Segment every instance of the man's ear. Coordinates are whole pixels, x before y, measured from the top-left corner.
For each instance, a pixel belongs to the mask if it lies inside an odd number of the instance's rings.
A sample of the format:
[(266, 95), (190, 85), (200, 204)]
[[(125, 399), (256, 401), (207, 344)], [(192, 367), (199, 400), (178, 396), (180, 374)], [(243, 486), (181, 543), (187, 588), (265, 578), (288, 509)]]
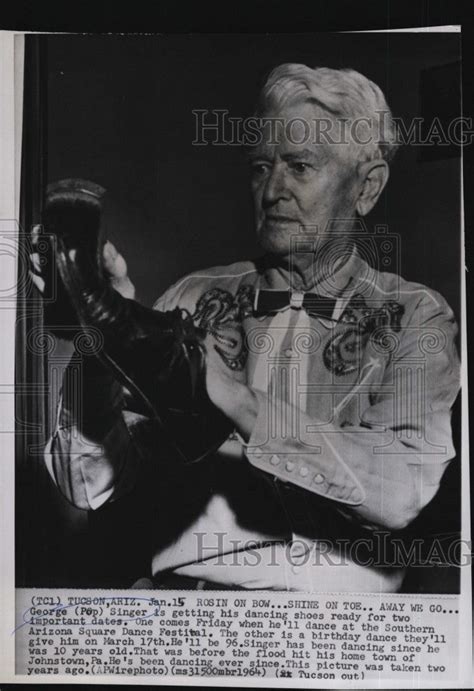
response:
[(386, 161), (382, 159), (377, 159), (360, 164), (358, 171), (359, 178), (361, 181), (361, 187), (359, 196), (356, 202), (356, 209), (360, 216), (364, 216), (368, 214), (375, 205), (389, 178), (389, 167)]

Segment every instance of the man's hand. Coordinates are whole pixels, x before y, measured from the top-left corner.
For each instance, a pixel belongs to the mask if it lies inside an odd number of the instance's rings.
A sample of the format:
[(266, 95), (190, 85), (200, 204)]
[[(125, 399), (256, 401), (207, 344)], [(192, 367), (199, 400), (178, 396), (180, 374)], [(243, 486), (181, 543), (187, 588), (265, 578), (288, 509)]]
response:
[(248, 387), (245, 370), (233, 370), (229, 367), (216, 349), (216, 340), (212, 335), (208, 335), (205, 341), (207, 354), (206, 359), (206, 384), (208, 394), (211, 400), (236, 426), (239, 432), (247, 442), (252, 432), (258, 412), (258, 399), (252, 389)]
[(103, 251), (103, 266), (106, 273), (113, 288), (125, 298), (135, 299), (135, 288), (128, 275), (126, 262), (124, 258), (109, 240), (104, 244)]
[[(114, 289), (126, 298), (135, 299), (135, 288), (128, 275), (126, 262), (124, 258), (109, 240), (104, 244), (102, 258), (104, 271)], [(42, 294), (45, 288), (45, 280), (42, 272), (39, 253), (34, 250), (40, 238), (40, 226), (36, 226), (32, 231), (31, 240), (33, 249), (33, 253), (30, 255), (31, 265), (30, 275), (34, 284)]]

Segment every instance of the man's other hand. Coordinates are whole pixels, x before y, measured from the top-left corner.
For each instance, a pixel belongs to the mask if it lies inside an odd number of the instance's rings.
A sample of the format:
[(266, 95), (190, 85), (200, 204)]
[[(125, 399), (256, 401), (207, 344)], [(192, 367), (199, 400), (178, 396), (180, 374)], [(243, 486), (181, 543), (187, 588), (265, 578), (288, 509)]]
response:
[(135, 299), (135, 288), (128, 275), (126, 262), (124, 258), (109, 240), (104, 244), (103, 251), (103, 264), (104, 270), (113, 288), (125, 298)]
[(208, 394), (212, 402), (233, 422), (244, 439), (248, 440), (252, 432), (258, 412), (258, 400), (256, 394), (247, 385), (246, 369), (236, 370), (231, 369), (216, 349), (216, 339), (210, 333), (205, 339), (206, 353), (206, 385)]
[[(124, 258), (110, 241), (107, 241), (103, 247), (102, 261), (105, 274), (108, 278), (112, 287), (124, 297), (131, 299), (135, 299), (135, 288), (128, 275), (126, 262)], [(41, 267), (40, 255), (35, 249), (41, 237), (41, 226), (35, 226), (31, 235), (31, 240), (33, 252), (30, 254), (31, 268), (29, 273), (36, 288), (43, 294), (45, 289), (45, 279)]]

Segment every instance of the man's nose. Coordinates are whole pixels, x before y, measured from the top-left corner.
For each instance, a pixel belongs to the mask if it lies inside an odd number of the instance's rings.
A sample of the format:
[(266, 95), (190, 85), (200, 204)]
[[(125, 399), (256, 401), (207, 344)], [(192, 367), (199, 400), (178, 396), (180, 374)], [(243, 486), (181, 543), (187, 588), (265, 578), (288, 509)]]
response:
[(277, 165), (272, 168), (270, 173), (266, 180), (263, 192), (262, 202), (264, 207), (274, 205), (278, 200), (287, 198), (288, 192), (284, 171)]

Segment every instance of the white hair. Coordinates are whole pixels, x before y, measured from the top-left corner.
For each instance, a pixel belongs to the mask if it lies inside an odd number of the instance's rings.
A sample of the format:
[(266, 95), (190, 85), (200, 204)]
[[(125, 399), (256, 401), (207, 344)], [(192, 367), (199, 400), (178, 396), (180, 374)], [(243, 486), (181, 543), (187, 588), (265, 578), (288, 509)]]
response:
[(393, 158), (398, 145), (396, 125), (383, 93), (379, 87), (359, 72), (349, 68), (337, 69), (322, 67), (311, 68), (303, 64), (287, 63), (274, 68), (264, 85), (260, 95), (257, 112), (261, 114), (297, 102), (304, 102), (314, 104), (334, 117), (346, 120), (349, 124), (357, 121), (370, 136), (364, 135), (363, 143), (356, 142), (358, 151), (357, 156), (360, 160), (371, 160), (379, 158), (389, 161)]

